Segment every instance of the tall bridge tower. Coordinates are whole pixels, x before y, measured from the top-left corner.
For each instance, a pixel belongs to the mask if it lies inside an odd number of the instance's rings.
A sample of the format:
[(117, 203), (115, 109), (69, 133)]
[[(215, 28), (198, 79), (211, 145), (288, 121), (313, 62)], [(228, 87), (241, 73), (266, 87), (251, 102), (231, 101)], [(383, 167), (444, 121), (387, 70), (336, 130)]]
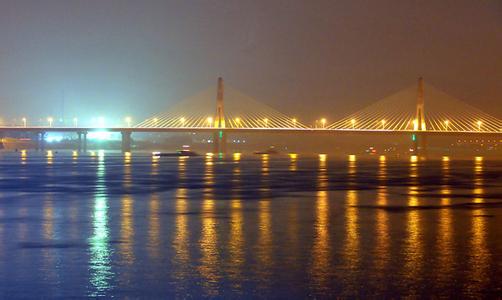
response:
[(418, 82), (417, 98), (416, 109), (416, 116), (414, 122), (414, 131), (417, 132), (413, 134), (413, 145), (414, 151), (417, 155), (422, 156), (427, 156), (427, 141), (426, 133), (421, 131), (426, 131), (426, 125), (424, 109), (424, 81), (422, 77), (419, 77)]
[(421, 76), (418, 80), (417, 102), (416, 111), (416, 116), (414, 129), (417, 130), (421, 131), (422, 130), (426, 130), (426, 126), (424, 114), (424, 84), (423, 79)]
[(220, 77), (218, 78), (217, 87), (216, 111), (214, 127), (220, 130), (214, 130), (213, 137), (213, 153), (226, 153), (226, 134), (223, 129), (225, 128), (224, 105), (224, 84), (223, 79)]

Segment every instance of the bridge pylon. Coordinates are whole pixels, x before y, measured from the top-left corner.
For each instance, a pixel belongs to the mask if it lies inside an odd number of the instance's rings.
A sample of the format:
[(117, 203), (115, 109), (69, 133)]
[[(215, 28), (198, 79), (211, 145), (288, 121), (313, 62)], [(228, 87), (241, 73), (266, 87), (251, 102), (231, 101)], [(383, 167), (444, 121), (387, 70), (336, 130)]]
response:
[(427, 140), (426, 133), (420, 131), (426, 131), (426, 126), (424, 106), (425, 102), (424, 95), (424, 82), (423, 77), (419, 77), (418, 82), (417, 98), (416, 109), (416, 116), (414, 122), (414, 131), (417, 132), (414, 136), (413, 141), (413, 148), (415, 153), (420, 156), (426, 156), (427, 148)]
[(226, 153), (226, 133), (223, 129), (225, 128), (224, 103), (224, 84), (223, 79), (220, 77), (218, 78), (217, 87), (216, 112), (214, 126), (216, 129), (213, 133), (213, 153)]

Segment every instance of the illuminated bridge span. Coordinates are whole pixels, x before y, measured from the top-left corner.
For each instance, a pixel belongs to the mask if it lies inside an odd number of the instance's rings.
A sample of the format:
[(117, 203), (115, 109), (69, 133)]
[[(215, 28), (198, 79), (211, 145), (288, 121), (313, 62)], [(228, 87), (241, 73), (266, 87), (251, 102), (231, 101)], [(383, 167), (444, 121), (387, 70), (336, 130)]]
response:
[[(217, 90), (210, 88), (169, 108), (168, 112), (158, 114), (151, 117), (135, 126), (138, 128), (239, 128), (256, 129), (279, 128), (290, 128), (307, 129), (308, 127), (295, 119), (284, 114), (234, 89), (228, 87), (224, 92), (223, 80), (219, 77)], [(217, 99), (215, 108), (214, 97), (215, 93)], [(227, 98), (223, 108), (223, 97)]]
[[(398, 131), (402, 132), (425, 131), (429, 132), (500, 133), (502, 129), (502, 121), (427, 84), (420, 77), (418, 85), (409, 87), (379, 101), (353, 114), (329, 124), (326, 119), (317, 120), (313, 126), (307, 126), (294, 117), (288, 116), (245, 95), (234, 89), (230, 88), (225, 91), (225, 98), (230, 100), (225, 101), (225, 110), (221, 121), (214, 109), (214, 89), (209, 89), (179, 103), (171, 108), (166, 112), (151, 117), (135, 126), (135, 128), (181, 128), (192, 129), (215, 128), (240, 129), (304, 129), (309, 131), (318, 129), (352, 131)], [(220, 77), (218, 94), (223, 101), (223, 83)]]
[[(50, 132), (74, 132), (78, 134), (79, 150), (86, 150), (87, 132), (104, 130), (122, 133), (122, 151), (131, 151), (131, 133), (136, 132), (205, 132), (213, 134), (213, 152), (226, 152), (226, 134), (250, 132), (279, 132), (296, 134), (309, 133), (339, 134), (343, 133), (384, 134), (413, 134), (414, 148), (418, 151), (426, 149), (426, 135), (488, 135), (498, 138), (502, 133), (502, 120), (481, 111), (427, 84), (420, 78), (417, 86), (410, 87), (383, 99), (353, 114), (329, 124), (326, 119), (317, 120), (313, 126), (307, 126), (295, 117), (288, 116), (230, 87), (224, 92), (223, 80), (219, 77), (217, 88), (204, 91), (169, 108), (167, 112), (157, 114), (134, 126), (107, 128), (69, 127), (30, 127), (24, 126), (0, 128), (0, 132), (13, 131), (36, 132), (39, 137), (39, 148), (44, 149), (45, 133)], [(213, 99), (216, 93), (216, 107)]]
[(413, 86), (398, 92), (328, 126), (329, 129), (338, 130), (384, 130), (397, 131), (462, 132), (485, 132), (500, 133), (502, 128), (502, 121), (435, 88), (427, 83), (426, 85), (420, 77), (418, 87)]

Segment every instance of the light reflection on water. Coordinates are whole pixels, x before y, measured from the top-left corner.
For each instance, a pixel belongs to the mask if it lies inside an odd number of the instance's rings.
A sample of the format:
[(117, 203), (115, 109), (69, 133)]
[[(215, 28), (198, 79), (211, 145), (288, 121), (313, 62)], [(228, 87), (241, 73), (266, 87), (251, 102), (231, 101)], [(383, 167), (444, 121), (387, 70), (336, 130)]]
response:
[[(422, 213), (417, 209), (412, 209), (407, 212), (406, 221), (406, 233), (404, 253), (404, 267), (403, 265), (404, 277), (407, 279), (405, 283), (413, 294), (417, 294), (417, 280), (422, 270), (423, 249), (422, 240)], [(408, 206), (411, 208), (419, 207), (422, 203), (420, 202), (419, 165), (417, 157), (412, 156), (409, 163), (409, 175), (410, 181), (408, 191)]]
[[(453, 279), (452, 275), (454, 266), (454, 252), (453, 227), (454, 223), (452, 211), (451, 209), (439, 209), (438, 223), (437, 252), (438, 250), (437, 260), (440, 267), (438, 274), (438, 282), (440, 285), (447, 286), (449, 280)], [(440, 205), (447, 207), (452, 204), (451, 196), (452, 192), (450, 184), (450, 162), (449, 157), (443, 157), (441, 164), (442, 174), (442, 179), (440, 192), (441, 196), (440, 201)]]
[(92, 217), (93, 229), (93, 233), (89, 240), (90, 248), (90, 260), (89, 264), (90, 272), (90, 280), (91, 288), (89, 292), (89, 296), (93, 297), (106, 295), (106, 293), (110, 288), (110, 282), (113, 275), (111, 264), (111, 252), (109, 248), (109, 243), (108, 204), (108, 200), (106, 196), (106, 168), (104, 156), (99, 156), (96, 177), (97, 178), (94, 202), (94, 211)]
[[(27, 285), (34, 264), (39, 266), (40, 276), (44, 278), (35, 296), (48, 297), (70, 297), (76, 295), (61, 282), (69, 282), (69, 286), (85, 286), (87, 296), (179, 297), (238, 297), (299, 298), (358, 297), (394, 297), (398, 295), (457, 295), (464, 293), (474, 297), (492, 295), (497, 291), (500, 271), (495, 260), (501, 241), (489, 239), (499, 234), (500, 207), (487, 205), (496, 203), (501, 188), (494, 175), (502, 169), (502, 165), (481, 159), (464, 162), (450, 158), (427, 162), (413, 158), (406, 162), (397, 162), (387, 157), (377, 157), (369, 161), (353, 155), (340, 162), (325, 155), (310, 157), (291, 155), (279, 158), (271, 155), (250, 156), (242, 155), (164, 158), (136, 155), (110, 155), (96, 151), (94, 156), (81, 155), (76, 159), (54, 153), (50, 163), (47, 156), (33, 157), (20, 153), (17, 162), (23, 168), (11, 168), (13, 162), (0, 158), (0, 169), (32, 183), (32, 192), (0, 204), (0, 257), (2, 270), (16, 267), (17, 273), (12, 279), (2, 273), (0, 288), (15, 290), (17, 281)], [(6, 191), (14, 191), (17, 187), (1, 181), (2, 186), (1, 199), (9, 199)], [(64, 259), (68, 256), (84, 258), (73, 264)], [(87, 264), (88, 273), (76, 271), (80, 264)], [(74, 189), (71, 194), (57, 188), (65, 185)]]
[[(388, 213), (381, 209), (376, 211), (376, 217), (375, 236), (376, 240), (375, 245), (375, 268), (379, 275), (377, 279), (379, 284), (383, 284), (385, 271), (390, 258), (389, 256), (390, 250), (390, 241), (391, 237), (389, 233), (389, 218)], [(387, 174), (387, 163), (384, 155), (379, 157), (379, 165), (377, 177), (378, 183), (376, 199), (376, 203), (378, 207), (385, 207), (388, 203)]]
[[(486, 225), (487, 218), (485, 217), (487, 213), (484, 208), (472, 210), (472, 218), (470, 246), (471, 250), (469, 254), (470, 258), (471, 274), (472, 280), (467, 287), (468, 291), (473, 294), (481, 292), (484, 288), (487, 279), (488, 267), (491, 254), (487, 249), (487, 230)], [(484, 194), (485, 190), (483, 186), (484, 181), (483, 177), (484, 167), (484, 162), (482, 157), (476, 157), (474, 163), (474, 167), (473, 194), (474, 198), (473, 202), (477, 204), (482, 204), (484, 201)]]

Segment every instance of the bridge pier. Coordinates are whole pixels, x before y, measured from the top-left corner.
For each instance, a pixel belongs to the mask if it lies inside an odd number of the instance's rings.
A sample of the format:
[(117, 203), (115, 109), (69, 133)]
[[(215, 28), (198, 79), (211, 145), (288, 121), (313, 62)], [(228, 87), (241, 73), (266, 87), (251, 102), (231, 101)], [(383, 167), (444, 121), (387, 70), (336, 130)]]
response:
[(37, 135), (37, 152), (38, 150), (42, 151), (45, 151), (45, 137), (46, 133), (44, 132), (38, 132)]
[(426, 157), (427, 155), (427, 144), (428, 146), (426, 133), (414, 133), (413, 136), (413, 148), (415, 155), (419, 156), (420, 157)]
[(87, 132), (77, 132), (78, 136), (78, 152), (86, 152), (87, 150)]
[(131, 143), (132, 141), (131, 136), (132, 132), (130, 131), (123, 131), (121, 132), (122, 136), (122, 152), (130, 152), (131, 150)]
[(226, 132), (223, 130), (220, 130), (213, 132), (213, 153), (221, 153), (226, 154), (227, 142)]

